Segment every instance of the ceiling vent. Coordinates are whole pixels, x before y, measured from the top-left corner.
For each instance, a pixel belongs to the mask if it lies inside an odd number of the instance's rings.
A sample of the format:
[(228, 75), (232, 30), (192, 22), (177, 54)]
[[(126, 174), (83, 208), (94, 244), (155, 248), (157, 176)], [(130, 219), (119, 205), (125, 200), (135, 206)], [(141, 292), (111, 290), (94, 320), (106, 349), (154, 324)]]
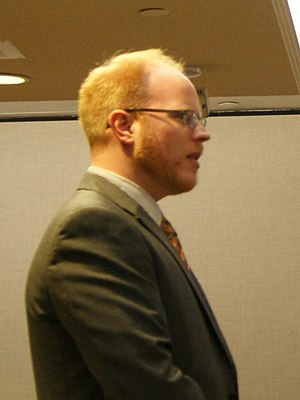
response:
[(0, 59), (5, 59), (9, 60), (14, 59), (23, 59), (26, 57), (9, 41), (0, 41)]

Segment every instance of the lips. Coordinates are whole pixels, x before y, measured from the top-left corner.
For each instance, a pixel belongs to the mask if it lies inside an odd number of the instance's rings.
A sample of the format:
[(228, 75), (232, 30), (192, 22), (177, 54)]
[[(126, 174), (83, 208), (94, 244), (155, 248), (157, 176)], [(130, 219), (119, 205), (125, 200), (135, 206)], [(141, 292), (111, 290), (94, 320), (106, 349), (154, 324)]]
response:
[(188, 160), (189, 159), (197, 161), (200, 157), (201, 156), (201, 152), (194, 152), (187, 155)]
[(190, 166), (194, 169), (192, 170), (197, 171), (200, 166), (198, 160), (200, 158), (201, 154), (201, 152), (192, 152), (194, 153), (189, 153), (187, 156), (188, 161), (189, 159)]

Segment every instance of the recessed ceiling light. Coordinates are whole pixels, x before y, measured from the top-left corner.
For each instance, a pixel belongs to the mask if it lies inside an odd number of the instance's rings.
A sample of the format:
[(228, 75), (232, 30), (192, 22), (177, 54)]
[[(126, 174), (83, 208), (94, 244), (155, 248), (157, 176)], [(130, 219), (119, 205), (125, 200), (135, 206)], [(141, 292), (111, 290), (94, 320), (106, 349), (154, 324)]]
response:
[(165, 8), (161, 7), (147, 7), (149, 8), (144, 8), (139, 10), (140, 15), (147, 17), (158, 17), (163, 16), (169, 14), (169, 10)]
[(22, 84), (28, 81), (29, 79), (28, 77), (21, 75), (17, 75), (2, 73), (0, 73), (0, 85), (15, 85)]
[(219, 102), (218, 105), (223, 107), (232, 106), (238, 106), (239, 104), (239, 102), (235, 101), (221, 101), (223, 102)]

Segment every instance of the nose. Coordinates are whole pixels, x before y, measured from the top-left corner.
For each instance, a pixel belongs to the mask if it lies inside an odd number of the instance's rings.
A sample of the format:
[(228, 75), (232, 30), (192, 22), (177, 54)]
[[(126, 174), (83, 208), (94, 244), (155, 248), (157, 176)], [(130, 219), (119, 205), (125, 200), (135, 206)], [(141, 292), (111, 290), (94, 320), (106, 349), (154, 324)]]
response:
[(210, 136), (211, 136), (208, 130), (204, 126), (199, 123), (199, 124), (196, 125), (193, 132), (193, 140), (198, 141), (204, 142), (210, 140)]

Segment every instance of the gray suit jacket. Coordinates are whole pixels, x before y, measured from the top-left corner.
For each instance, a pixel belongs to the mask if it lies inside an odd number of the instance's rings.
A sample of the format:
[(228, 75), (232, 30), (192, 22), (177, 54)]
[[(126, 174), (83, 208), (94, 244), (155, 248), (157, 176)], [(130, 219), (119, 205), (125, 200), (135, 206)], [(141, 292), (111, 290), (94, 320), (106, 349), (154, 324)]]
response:
[(238, 400), (236, 370), (228, 348), (203, 292), (195, 277), (184, 266), (163, 232), (138, 204), (117, 187), (99, 176), (86, 173), (76, 194), (59, 212), (50, 225), (43, 238), (31, 265), (26, 288), (26, 302), (29, 331), (38, 400)]

